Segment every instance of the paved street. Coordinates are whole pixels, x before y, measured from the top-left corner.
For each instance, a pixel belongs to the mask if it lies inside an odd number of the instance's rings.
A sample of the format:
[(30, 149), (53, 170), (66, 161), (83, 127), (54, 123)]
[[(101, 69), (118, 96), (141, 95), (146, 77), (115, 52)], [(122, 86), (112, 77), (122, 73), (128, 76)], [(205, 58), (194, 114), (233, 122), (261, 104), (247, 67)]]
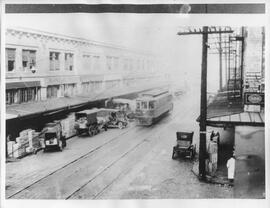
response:
[(175, 100), (173, 112), (151, 127), (145, 127), (135, 126), (132, 122), (128, 128), (122, 130), (116, 129), (111, 129), (107, 132), (103, 132), (91, 138), (85, 137), (75, 137), (69, 140), (66, 149), (62, 152), (56, 152), (46, 153), (40, 152), (36, 155), (29, 156), (15, 162), (6, 164), (6, 197), (16, 199), (149, 199), (162, 198), (166, 199), (197, 198), (233, 198), (233, 192), (232, 188), (200, 182), (191, 171), (193, 163), (189, 160), (171, 160), (172, 148), (175, 144), (176, 138), (175, 131), (195, 130), (194, 139), (198, 144), (198, 124), (195, 120), (199, 114), (199, 105), (198, 96), (180, 98)]

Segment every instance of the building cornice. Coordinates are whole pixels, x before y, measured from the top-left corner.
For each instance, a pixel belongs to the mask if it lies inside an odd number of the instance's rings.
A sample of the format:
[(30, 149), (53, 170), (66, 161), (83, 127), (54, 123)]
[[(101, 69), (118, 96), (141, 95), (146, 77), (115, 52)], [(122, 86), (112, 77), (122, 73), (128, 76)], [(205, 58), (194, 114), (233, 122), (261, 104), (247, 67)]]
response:
[(148, 52), (142, 51), (141, 51), (134, 49), (132, 49), (125, 47), (117, 45), (105, 43), (106, 42), (100, 42), (92, 40), (74, 37), (69, 36), (60, 34), (53, 33), (37, 30), (25, 28), (7, 28), (6, 31), (6, 35), (10, 35), (15, 36), (21, 38), (24, 36), (28, 38), (40, 39), (46, 41), (52, 41), (66, 43), (77, 45), (88, 46), (86, 47), (93, 46), (100, 46), (109, 48), (114, 49), (118, 49), (130, 52), (136, 53), (142, 55), (152, 56), (154, 55)]

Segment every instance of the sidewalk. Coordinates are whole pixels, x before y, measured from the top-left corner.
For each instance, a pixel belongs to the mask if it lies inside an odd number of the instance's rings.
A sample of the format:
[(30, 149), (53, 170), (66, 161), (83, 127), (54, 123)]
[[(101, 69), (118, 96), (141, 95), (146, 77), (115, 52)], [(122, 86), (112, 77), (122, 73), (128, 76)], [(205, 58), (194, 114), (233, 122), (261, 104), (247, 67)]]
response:
[(36, 155), (30, 155), (21, 159), (14, 160), (13, 162), (6, 163), (6, 197), (10, 196), (33, 183), (41, 179), (47, 175), (52, 173), (72, 162), (74, 162), (79, 158), (90, 152), (126, 131), (127, 131), (133, 126), (132, 122), (130, 127), (124, 130), (119, 131), (118, 129), (109, 129), (111, 130), (106, 132), (102, 132), (91, 139), (83, 136), (79, 137), (74, 137), (67, 141), (67, 147), (61, 152), (49, 152), (43, 153), (43, 151), (38, 152)]
[[(206, 175), (206, 182), (215, 184), (219, 184), (228, 186), (232, 186), (234, 185), (230, 183), (227, 177), (227, 171), (226, 167), (222, 166), (221, 168), (220, 166), (214, 176)], [(199, 162), (197, 158), (194, 162), (192, 170), (192, 171), (199, 179)]]

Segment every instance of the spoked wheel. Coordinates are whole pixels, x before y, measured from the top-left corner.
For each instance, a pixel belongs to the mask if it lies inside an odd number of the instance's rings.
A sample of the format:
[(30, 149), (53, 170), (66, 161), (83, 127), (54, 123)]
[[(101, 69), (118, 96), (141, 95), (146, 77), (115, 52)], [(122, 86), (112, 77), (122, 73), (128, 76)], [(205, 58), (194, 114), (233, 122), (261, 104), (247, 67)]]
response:
[(62, 153), (63, 147), (63, 142), (60, 141), (59, 144), (59, 151), (61, 151)]
[(122, 122), (119, 122), (118, 124), (118, 128), (121, 129), (125, 128), (124, 127)]
[(173, 149), (172, 158), (173, 159), (177, 159), (178, 157), (178, 152), (174, 150)]
[(192, 160), (193, 156), (193, 150), (191, 150), (189, 154), (189, 155)]
[(94, 134), (93, 130), (90, 128), (89, 127), (88, 134), (91, 138)]
[(193, 152), (192, 157), (193, 160), (196, 154), (196, 149), (194, 148), (192, 152)]

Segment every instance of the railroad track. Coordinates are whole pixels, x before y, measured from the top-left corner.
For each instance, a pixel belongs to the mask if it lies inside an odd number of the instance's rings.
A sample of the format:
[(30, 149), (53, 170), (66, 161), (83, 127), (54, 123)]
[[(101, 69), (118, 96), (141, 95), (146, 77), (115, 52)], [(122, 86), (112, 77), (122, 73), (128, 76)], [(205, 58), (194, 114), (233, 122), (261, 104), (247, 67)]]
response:
[[(158, 129), (159, 130), (155, 132), (154, 135), (159, 133), (160, 132), (169, 125), (168, 123), (176, 118), (179, 114), (184, 112), (178, 111), (172, 116), (168, 116), (155, 125), (151, 126), (142, 130), (145, 130), (135, 137), (139, 137), (145, 135), (147, 132), (147, 136), (145, 136), (136, 144), (118, 158), (105, 167), (105, 168), (93, 177), (87, 181), (81, 186), (74, 191), (66, 197), (65, 198), (65, 199), (69, 199), (73, 196), (79, 192), (86, 186), (97, 178), (103, 173), (123, 158), (138, 148), (147, 141), (148, 138), (152, 135), (153, 135), (153, 131), (155, 131), (157, 127)], [(125, 131), (102, 144), (72, 161), (55, 170), (43, 177), (30, 184), (18, 191), (7, 197), (9, 199), (14, 198), (18, 195), (22, 193), (47, 178), (57, 173), (71, 165), (82, 160), (104, 147), (105, 147), (114, 141), (118, 139), (127, 134), (133, 130), (136, 129), (136, 126), (132, 126)], [(116, 177), (109, 185), (104, 188), (107, 188), (116, 181), (118, 177)], [(104, 189), (96, 195), (97, 196), (102, 192), (104, 191)], [(162, 125), (165, 125), (160, 128), (158, 127)]]
[[(82, 186), (67, 197), (64, 199), (69, 199), (73, 196), (79, 192), (86, 186), (97, 178), (101, 175), (107, 170), (122, 159), (129, 154), (137, 149), (146, 142), (148, 141), (149, 137), (149, 135), (148, 135), (147, 135), (138, 143), (132, 148), (116, 160), (114, 161), (101, 172), (99, 174), (92, 178), (88, 181)], [(96, 199), (107, 189), (120, 178), (120, 176), (124, 174), (130, 170), (128, 169), (121, 173), (117, 176), (106, 186), (100, 191), (94, 195), (93, 199)], [(157, 135), (161, 132), (168, 126), (170, 121), (172, 121), (179, 115), (180, 111), (175, 114), (175, 115), (170, 117), (166, 117), (166, 123), (153, 134), (150, 135), (151, 136)], [(164, 120), (158, 124), (160, 125), (164, 124)], [(185, 115), (188, 112), (184, 112)]]

